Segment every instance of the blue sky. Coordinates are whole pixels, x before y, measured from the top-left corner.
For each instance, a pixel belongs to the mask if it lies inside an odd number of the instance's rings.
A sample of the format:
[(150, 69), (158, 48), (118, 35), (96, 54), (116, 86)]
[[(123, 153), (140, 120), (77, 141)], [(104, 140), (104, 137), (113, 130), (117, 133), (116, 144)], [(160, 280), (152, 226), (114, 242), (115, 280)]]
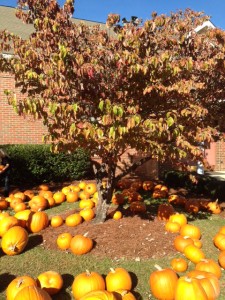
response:
[[(179, 9), (183, 10), (186, 8), (190, 8), (196, 11), (203, 11), (207, 15), (211, 16), (211, 20), (215, 26), (220, 28), (225, 29), (225, 0), (75, 0), (75, 10), (74, 17), (77, 18), (101, 22), (105, 23), (108, 13), (116, 13), (120, 14), (121, 18), (125, 17), (129, 20), (131, 16), (136, 16), (143, 19), (144, 21), (151, 18), (152, 11), (155, 11), (159, 14), (168, 14), (173, 11), (174, 12)], [(11, 6), (15, 7), (17, 4), (17, 0), (0, 0), (0, 5)], [(64, 1), (62, 0), (58, 0), (59, 4), (63, 5)]]

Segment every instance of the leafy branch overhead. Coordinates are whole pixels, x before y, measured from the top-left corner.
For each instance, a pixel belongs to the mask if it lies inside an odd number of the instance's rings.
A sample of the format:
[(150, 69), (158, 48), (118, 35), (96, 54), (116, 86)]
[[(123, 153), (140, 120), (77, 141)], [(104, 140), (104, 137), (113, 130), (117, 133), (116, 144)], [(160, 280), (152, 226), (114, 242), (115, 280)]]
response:
[[(120, 162), (123, 153), (128, 149), (134, 149), (145, 157), (172, 161), (187, 157), (191, 159), (201, 159), (200, 143), (205, 141), (209, 142), (219, 137), (224, 125), (222, 121), (225, 110), (224, 101), (220, 100), (225, 98), (224, 31), (217, 29), (210, 29), (200, 34), (195, 29), (210, 18), (201, 13), (189, 10), (179, 11), (168, 16), (152, 13), (152, 18), (142, 23), (126, 22), (118, 27), (121, 18), (117, 15), (109, 15), (105, 27), (99, 25), (89, 26), (83, 22), (77, 23), (71, 17), (74, 11), (73, 0), (67, 0), (62, 8), (55, 0), (19, 0), (16, 16), (22, 21), (33, 25), (34, 31), (26, 41), (21, 38), (5, 31), (0, 32), (0, 52), (13, 51), (15, 55), (9, 60), (0, 55), (0, 71), (11, 71), (15, 75), (16, 85), (26, 97), (22, 98), (12, 92), (8, 91), (9, 102), (16, 108), (19, 114), (29, 114), (42, 119), (48, 130), (45, 140), (54, 144), (56, 150), (75, 150), (78, 146), (88, 148), (92, 156), (97, 155), (108, 167), (109, 181), (115, 180), (116, 169)], [(131, 170), (131, 166), (125, 170)]]

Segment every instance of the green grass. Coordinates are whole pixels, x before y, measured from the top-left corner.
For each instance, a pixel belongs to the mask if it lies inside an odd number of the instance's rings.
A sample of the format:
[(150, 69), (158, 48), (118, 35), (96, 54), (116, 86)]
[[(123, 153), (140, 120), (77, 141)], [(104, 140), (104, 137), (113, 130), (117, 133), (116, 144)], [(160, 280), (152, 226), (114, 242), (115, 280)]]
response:
[[(174, 257), (179, 257), (182, 255), (178, 253), (174, 256), (157, 259), (140, 260), (140, 261), (120, 259), (122, 260), (114, 260), (103, 257), (101, 259), (93, 257), (91, 253), (81, 256), (76, 256), (71, 253), (58, 250), (45, 250), (40, 243), (40, 238), (39, 234), (34, 234), (30, 236), (29, 242), (24, 252), (19, 255), (13, 256), (8, 256), (0, 252), (0, 300), (5, 299), (5, 290), (7, 286), (15, 276), (29, 275), (35, 278), (42, 272), (49, 270), (54, 270), (62, 274), (64, 281), (64, 288), (58, 296), (54, 296), (53, 299), (62, 299), (66, 300), (73, 299), (71, 288), (74, 277), (85, 270), (94, 271), (106, 276), (109, 271), (110, 267), (124, 267), (131, 273), (133, 280), (133, 291), (136, 296), (137, 300), (143, 300), (154, 299), (150, 292), (149, 283), (149, 275), (155, 270), (154, 265), (157, 264), (164, 268), (170, 267), (170, 260)], [(219, 252), (213, 244), (213, 238), (221, 226), (224, 226), (224, 220), (218, 216), (213, 215), (206, 218), (189, 220), (188, 222), (200, 227), (202, 234), (203, 250), (208, 258), (218, 259)], [(78, 203), (73, 204), (64, 202), (60, 205), (45, 211), (51, 216), (78, 207)], [(225, 272), (223, 269), (221, 281), (221, 291), (220, 300), (225, 300), (225, 287), (223, 287), (225, 280)], [(194, 269), (194, 263), (189, 263), (189, 270)]]

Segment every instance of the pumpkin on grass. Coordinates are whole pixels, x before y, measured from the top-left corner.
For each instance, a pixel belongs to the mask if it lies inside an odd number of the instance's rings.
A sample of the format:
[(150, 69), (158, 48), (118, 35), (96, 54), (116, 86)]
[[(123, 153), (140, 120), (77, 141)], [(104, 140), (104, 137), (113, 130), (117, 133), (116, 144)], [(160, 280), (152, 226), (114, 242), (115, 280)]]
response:
[(56, 216), (52, 216), (50, 222), (50, 223), (53, 228), (60, 227), (62, 224), (63, 226), (64, 221), (62, 217), (63, 216), (58, 215)]
[(182, 258), (173, 258), (170, 263), (173, 270), (177, 272), (185, 272), (188, 268), (188, 264), (186, 260)]
[(121, 300), (136, 300), (136, 298), (130, 291), (124, 290), (118, 290), (114, 292), (113, 292), (116, 297), (116, 299)]
[(89, 233), (85, 233), (84, 235), (79, 234), (74, 236), (71, 240), (70, 247), (71, 252), (74, 254), (78, 255), (82, 255), (87, 253), (90, 252), (93, 247), (93, 240), (86, 235)]
[(188, 236), (192, 238), (199, 239), (201, 238), (201, 232), (199, 228), (199, 227), (196, 226), (191, 224), (186, 224), (182, 226), (181, 225), (180, 234), (180, 235), (184, 236)]
[[(79, 299), (84, 296), (88, 294), (90, 292), (102, 290), (103, 292), (105, 289), (105, 281), (103, 277), (103, 276), (96, 272), (91, 272), (87, 269), (86, 272), (81, 273), (76, 276), (72, 284), (72, 292), (75, 299)], [(95, 298), (90, 298), (93, 299)]]
[(6, 292), (6, 299), (9, 300), (14, 300), (17, 293), (25, 287), (28, 286), (32, 285), (37, 286), (37, 284), (36, 280), (29, 276), (25, 275), (23, 276), (19, 276), (12, 280), (7, 287)]
[(175, 298), (173, 299), (180, 300), (184, 300), (188, 299), (195, 300), (207, 300), (209, 299), (199, 280), (195, 278), (190, 278), (186, 276), (185, 276), (178, 278), (177, 285), (175, 291)]
[(47, 199), (40, 195), (37, 195), (33, 197), (28, 203), (29, 206), (31, 210), (36, 212), (39, 211), (45, 210), (48, 206), (48, 202)]
[(90, 221), (91, 220), (95, 217), (95, 213), (93, 209), (91, 208), (85, 207), (87, 208), (82, 209), (79, 213), (82, 218), (86, 221)]
[(22, 252), (26, 246), (28, 242), (28, 234), (26, 230), (23, 227), (19, 226), (13, 226), (3, 235), (1, 243), (2, 251), (8, 255), (11, 256), (16, 255)]
[(73, 214), (72, 214), (66, 217), (65, 222), (66, 225), (70, 227), (74, 227), (82, 223), (83, 219), (81, 215), (79, 213), (75, 213)]
[(192, 262), (196, 264), (200, 262), (203, 259), (205, 259), (205, 255), (203, 251), (199, 248), (194, 245), (195, 244), (191, 244), (187, 246), (186, 246), (184, 250), (184, 254), (186, 258), (187, 258)]
[(218, 263), (212, 259), (201, 259), (196, 265), (196, 270), (204, 271), (212, 273), (217, 276), (217, 277), (219, 280), (222, 274), (221, 269)]
[(39, 287), (48, 292), (49, 295), (54, 295), (56, 294), (62, 289), (63, 285), (63, 280), (62, 275), (57, 272), (53, 271), (49, 270), (51, 271), (46, 271), (38, 275), (37, 279), (37, 283)]
[(183, 253), (186, 246), (190, 245), (191, 243), (193, 246), (194, 242), (193, 239), (187, 236), (178, 235), (174, 240), (174, 246), (177, 251)]
[(52, 299), (50, 295), (44, 290), (39, 287), (32, 285), (25, 287), (18, 292), (15, 297), (14, 300), (50, 300)]
[(213, 201), (208, 203), (207, 207), (208, 211), (214, 214), (220, 214), (221, 212), (221, 208), (218, 202), (218, 198), (217, 200), (213, 202)]
[(2, 237), (11, 227), (19, 225), (19, 220), (13, 216), (8, 215), (7, 217), (7, 213), (5, 213), (6, 217), (4, 217), (1, 219), (0, 228), (0, 237)]
[(116, 269), (110, 268), (110, 272), (107, 274), (105, 279), (106, 283), (106, 289), (111, 292), (116, 291), (121, 289), (125, 290), (130, 291), (132, 287), (132, 281), (131, 277), (129, 273), (126, 269), (122, 268), (114, 268)]
[(98, 291), (92, 291), (83, 296), (84, 297), (79, 298), (79, 300), (119, 300), (119, 298), (118, 298), (114, 295), (115, 294), (110, 292), (103, 290), (105, 291), (101, 290), (96, 290)]
[(178, 277), (175, 271), (169, 268), (163, 269), (159, 266), (155, 265), (156, 270), (151, 273), (149, 279), (149, 283), (151, 291), (153, 295), (156, 299), (170, 300), (174, 299), (176, 287), (177, 285)]

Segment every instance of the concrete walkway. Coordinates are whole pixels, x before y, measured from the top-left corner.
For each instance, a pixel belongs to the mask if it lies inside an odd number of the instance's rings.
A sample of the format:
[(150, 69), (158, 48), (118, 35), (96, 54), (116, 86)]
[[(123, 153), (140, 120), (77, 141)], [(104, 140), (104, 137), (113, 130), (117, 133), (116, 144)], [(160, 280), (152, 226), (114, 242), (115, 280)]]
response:
[(225, 171), (216, 171), (212, 172), (205, 172), (205, 175), (208, 176), (215, 178), (221, 181), (225, 181)]

